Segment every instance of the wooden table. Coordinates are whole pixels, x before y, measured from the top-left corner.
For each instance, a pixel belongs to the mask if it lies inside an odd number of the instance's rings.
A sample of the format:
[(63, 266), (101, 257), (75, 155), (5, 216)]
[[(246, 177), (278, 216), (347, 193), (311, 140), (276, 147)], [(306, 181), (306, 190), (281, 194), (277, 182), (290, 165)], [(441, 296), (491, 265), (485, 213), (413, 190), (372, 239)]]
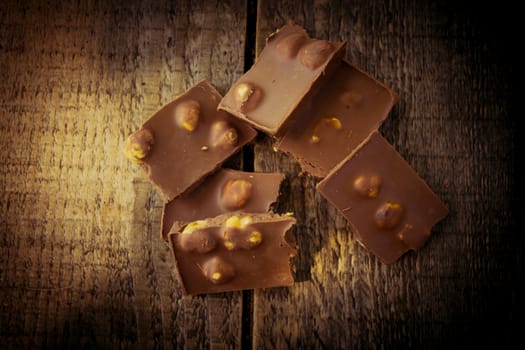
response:
[[(518, 97), (512, 84), (516, 69), (503, 39), (517, 34), (517, 27), (496, 8), (463, 9), (446, 2), (405, 0), (352, 2), (252, 0), (204, 1), (41, 1), (3, 0), (0, 7), (0, 348), (127, 348), (255, 348), (259, 349), (362, 348), (442, 348), (446, 345), (506, 343), (513, 344), (520, 327), (523, 291), (523, 188), (518, 182), (517, 118), (523, 117), (514, 102)], [(311, 36), (335, 41), (349, 40), (345, 57), (397, 91), (401, 98), (380, 130), (450, 208), (450, 215), (435, 227), (427, 244), (419, 252), (410, 252), (394, 265), (384, 265), (357, 243), (348, 223), (313, 189), (317, 180), (299, 174), (298, 164), (272, 149), (269, 139), (261, 134), (255, 142), (226, 165), (246, 170), (286, 172), (286, 191), (277, 210), (294, 212), (298, 220), (295, 232), (299, 248), (295, 286), (183, 298), (168, 246), (158, 238), (162, 201), (142, 172), (122, 155), (123, 140), (160, 106), (205, 77), (223, 93), (250, 67), (267, 34), (292, 19), (305, 27)]]

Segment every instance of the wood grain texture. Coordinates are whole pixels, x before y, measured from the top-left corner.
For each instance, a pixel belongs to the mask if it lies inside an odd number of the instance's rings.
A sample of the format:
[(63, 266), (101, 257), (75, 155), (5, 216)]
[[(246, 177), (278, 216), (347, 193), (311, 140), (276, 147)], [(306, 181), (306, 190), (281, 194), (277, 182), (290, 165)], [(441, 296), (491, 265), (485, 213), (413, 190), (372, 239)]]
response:
[(410, 1), (331, 1), (308, 1), (304, 2), (263, 0), (259, 2), (258, 13), (257, 53), (263, 48), (265, 37), (290, 19), (305, 27), (311, 36), (336, 41), (348, 40), (347, 58), (398, 92), (401, 97), (381, 131), (429, 185), (450, 206), (450, 215), (433, 229), (433, 235), (419, 252), (411, 252), (393, 265), (384, 265), (356, 242), (348, 223), (315, 192), (315, 179), (299, 175), (299, 165), (282, 154), (273, 152), (268, 138), (255, 146), (255, 171), (286, 170), (289, 190), (279, 205), (282, 210), (295, 212), (299, 222), (294, 232), (300, 247), (296, 261), (298, 282), (293, 288), (256, 291), (254, 295), (254, 347), (258, 349), (279, 348), (440, 348), (445, 345), (502, 343), (510, 345), (515, 336), (521, 303), (516, 280), (522, 280), (523, 240), (512, 203), (518, 199), (513, 158), (516, 152), (510, 81), (511, 65), (497, 40), (507, 27), (499, 27), (492, 33), (484, 28), (485, 21), (498, 13), (465, 10), (446, 3)]
[[(158, 237), (162, 201), (139, 168), (123, 157), (122, 148), (125, 138), (162, 105), (205, 77), (223, 93), (243, 72), (246, 4), (241, 0), (226, 1), (78, 1), (3, 1), (0, 5), (0, 74), (3, 83), (0, 88), (0, 170), (0, 335), (3, 348), (208, 348), (219, 342), (229, 348), (240, 348), (241, 293), (222, 294), (211, 297), (182, 297), (169, 249)], [(230, 162), (239, 164), (239, 156)]]
[[(404, 0), (382, 1), (247, 1), (257, 8), (257, 33), (245, 33), (251, 25), (245, 1), (36, 1), (8, 0), (0, 2), (0, 267), (0, 349), (43, 348), (205, 348), (230, 349), (252, 344), (255, 349), (376, 348), (442, 348), (446, 345), (493, 343), (514, 344), (521, 329), (524, 253), (523, 185), (519, 185), (517, 119), (518, 89), (513, 84), (518, 71), (506, 41), (520, 33), (511, 20), (515, 12), (505, 6), (462, 8), (452, 2)], [(159, 236), (162, 201), (140, 169), (124, 158), (121, 149), (125, 138), (159, 107), (201, 79), (208, 78), (223, 94), (241, 74), (250, 58), (245, 56), (245, 37), (254, 38), (259, 53), (266, 35), (293, 19), (316, 38), (348, 41), (347, 58), (397, 91), (401, 97), (381, 131), (452, 210), (448, 218), (434, 228), (432, 237), (421, 251), (407, 255), (394, 265), (383, 265), (356, 242), (347, 222), (314, 191), (316, 180), (299, 174), (299, 166), (283, 154), (272, 152), (270, 139), (261, 135), (253, 146), (255, 171), (283, 171), (288, 175), (277, 211), (293, 211), (299, 221), (294, 232), (300, 251), (295, 259), (297, 283), (293, 287), (182, 298), (169, 249)], [(240, 155), (227, 162), (233, 167), (250, 169)]]

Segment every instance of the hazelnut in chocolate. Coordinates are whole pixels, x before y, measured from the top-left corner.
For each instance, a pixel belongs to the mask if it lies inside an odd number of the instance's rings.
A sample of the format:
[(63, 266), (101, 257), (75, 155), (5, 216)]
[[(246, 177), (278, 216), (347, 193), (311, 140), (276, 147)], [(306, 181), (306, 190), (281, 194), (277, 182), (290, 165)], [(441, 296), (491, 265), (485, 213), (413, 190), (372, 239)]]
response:
[(289, 154), (299, 162), (303, 171), (317, 177), (323, 177), (345, 157), (351, 153), (372, 131), (377, 130), (385, 119), (398, 98), (397, 94), (387, 87), (343, 59), (336, 71), (317, 94), (308, 99), (308, 107), (296, 112), (302, 114), (293, 118), (295, 122), (275, 144), (275, 148)]
[(276, 135), (291, 122), (289, 118), (305, 97), (319, 89), (331, 71), (334, 62), (339, 62), (343, 54), (346, 43), (336, 43), (310, 38), (302, 27), (294, 24), (287, 24), (271, 35), (256, 62), (232, 87), (219, 104), (219, 108), (249, 122), (255, 127), (271, 135)]
[(423, 246), (430, 235), (432, 227), (448, 214), (448, 208), (433, 192), (401, 156), (376, 130), (317, 185), (318, 191), (347, 218), (356, 231), (357, 238), (384, 263), (392, 263), (409, 250), (416, 250)]
[(170, 229), (177, 231), (183, 226), (190, 222), (217, 216), (224, 213), (239, 211), (254, 213), (263, 213), (268, 211), (272, 203), (276, 202), (279, 193), (280, 185), (284, 178), (284, 174), (278, 173), (260, 173), (246, 172), (228, 169), (219, 169), (218, 171), (208, 176), (196, 187), (164, 205), (161, 226), (162, 238), (167, 239), (167, 235)]
[(293, 285), (294, 280), (291, 271), (290, 260), (295, 254), (295, 248), (288, 243), (285, 236), (295, 223), (295, 219), (290, 216), (267, 213), (263, 214), (255, 214), (240, 213), (236, 214), (224, 214), (211, 219), (201, 220), (190, 223), (179, 232), (172, 230), (168, 236), (175, 259), (177, 269), (185, 294), (199, 294)]
[(128, 137), (124, 152), (126, 156), (143, 167), (163, 198), (167, 202), (181, 194), (217, 168), (230, 156), (237, 151), (245, 144), (254, 139), (257, 132), (247, 124), (223, 111), (217, 111), (217, 105), (222, 97), (211, 84), (203, 80), (183, 94), (164, 106), (146, 121), (139, 130)]

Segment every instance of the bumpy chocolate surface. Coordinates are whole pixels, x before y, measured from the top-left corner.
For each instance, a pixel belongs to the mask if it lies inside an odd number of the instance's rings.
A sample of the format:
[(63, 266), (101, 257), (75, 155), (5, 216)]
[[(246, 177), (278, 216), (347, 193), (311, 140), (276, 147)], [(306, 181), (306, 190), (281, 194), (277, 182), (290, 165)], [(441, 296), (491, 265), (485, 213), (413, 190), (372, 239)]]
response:
[(392, 107), (398, 99), (397, 94), (384, 85), (349, 63), (343, 60), (336, 71), (317, 94), (310, 97), (306, 108), (296, 112), (301, 114), (293, 118), (296, 124), (289, 128), (282, 138), (276, 142), (275, 148), (288, 153), (298, 161), (304, 171), (314, 176), (323, 177), (344, 158), (350, 154), (370, 133), (378, 128), (386, 118)]
[(348, 219), (355, 229), (359, 240), (385, 263), (392, 263), (409, 250), (416, 250), (423, 246), (430, 235), (432, 227), (448, 214), (448, 208), (432, 191), (393, 147), (377, 132), (373, 132), (357, 149), (328, 174), (326, 178), (317, 185), (318, 191)]
[(171, 248), (175, 258), (177, 269), (185, 294), (199, 294), (293, 285), (294, 280), (291, 271), (290, 260), (295, 254), (295, 249), (285, 239), (286, 232), (290, 230), (295, 223), (294, 217), (267, 213), (263, 214), (244, 214), (226, 214), (211, 219), (193, 222), (189, 224), (180, 232), (170, 231), (169, 238)]
[(298, 108), (305, 97), (316, 92), (321, 86), (332, 71), (332, 65), (340, 61), (343, 54), (346, 43), (335, 43), (310, 38), (302, 27), (294, 24), (287, 24), (269, 37), (265, 47), (255, 63), (232, 87), (219, 104), (219, 108), (249, 122), (255, 127), (271, 135), (277, 135), (291, 123), (290, 117), (293, 111)]
[(183, 94), (164, 106), (144, 123), (141, 129), (130, 136), (126, 144), (125, 154), (134, 161), (141, 164), (148, 174), (150, 179), (166, 202), (178, 196), (217, 168), (230, 156), (237, 151), (245, 144), (254, 139), (257, 132), (247, 124), (223, 111), (217, 111), (217, 105), (222, 97), (211, 84), (203, 80)]
[(181, 227), (190, 222), (202, 219), (214, 217), (224, 213), (239, 211), (254, 213), (263, 213), (268, 211), (272, 203), (276, 202), (279, 192), (280, 185), (284, 178), (284, 174), (278, 173), (255, 173), (226, 169), (221, 169), (209, 176), (195, 188), (169, 202), (164, 205), (161, 230), (163, 239), (167, 239), (167, 235), (170, 230), (178, 231)]

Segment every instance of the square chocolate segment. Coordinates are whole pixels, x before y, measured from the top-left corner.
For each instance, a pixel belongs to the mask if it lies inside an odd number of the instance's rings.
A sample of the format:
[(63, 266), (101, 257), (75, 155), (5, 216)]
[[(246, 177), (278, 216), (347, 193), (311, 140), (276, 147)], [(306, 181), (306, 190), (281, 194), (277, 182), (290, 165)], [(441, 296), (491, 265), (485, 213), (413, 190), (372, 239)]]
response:
[(286, 232), (290, 230), (295, 223), (295, 219), (289, 216), (268, 213), (264, 214), (226, 214), (210, 219), (193, 222), (189, 224), (179, 233), (170, 233), (169, 239), (184, 294), (199, 294), (293, 285), (294, 281), (290, 265), (290, 260), (295, 254), (295, 250), (285, 239)]
[(275, 144), (275, 148), (289, 154), (299, 162), (303, 170), (311, 175), (318, 177), (323, 177), (343, 159), (351, 153), (372, 131), (377, 130), (386, 118), (392, 107), (398, 101), (398, 95), (386, 86), (343, 59), (337, 70), (318, 93), (309, 99), (308, 106), (300, 111), (301, 115), (294, 118), (295, 122)]
[(129, 137), (127, 141), (125, 152), (128, 157), (141, 165), (148, 174), (150, 179), (166, 202), (171, 200), (181, 194), (204, 177), (219, 167), (226, 159), (237, 151), (244, 145), (254, 139), (257, 132), (247, 124), (223, 111), (217, 111), (217, 106), (222, 97), (210, 83), (204, 80), (164, 106), (144, 123), (140, 129)]
[(271, 35), (256, 62), (230, 89), (219, 104), (219, 108), (249, 122), (255, 127), (271, 135), (276, 135), (291, 122), (289, 118), (294, 111), (308, 94), (315, 93), (332, 70), (331, 66), (340, 60), (345, 51), (346, 43), (335, 43), (310, 38), (302, 27), (294, 24), (287, 24)]
[(448, 208), (432, 191), (393, 147), (376, 131), (371, 134), (357, 149), (328, 174), (326, 178), (317, 185), (318, 191), (346, 217), (355, 229), (359, 240), (384, 263), (392, 263), (409, 250), (416, 250), (423, 246), (430, 235), (432, 227), (448, 214)]
[(220, 214), (239, 211), (254, 213), (263, 213), (268, 211), (272, 203), (276, 202), (279, 194), (280, 185), (284, 178), (284, 173), (258, 173), (246, 172), (228, 169), (221, 169), (208, 177), (195, 188), (187, 192), (164, 205), (161, 228), (162, 238), (166, 240), (170, 229), (176, 231), (188, 223), (197, 220), (214, 217)]

